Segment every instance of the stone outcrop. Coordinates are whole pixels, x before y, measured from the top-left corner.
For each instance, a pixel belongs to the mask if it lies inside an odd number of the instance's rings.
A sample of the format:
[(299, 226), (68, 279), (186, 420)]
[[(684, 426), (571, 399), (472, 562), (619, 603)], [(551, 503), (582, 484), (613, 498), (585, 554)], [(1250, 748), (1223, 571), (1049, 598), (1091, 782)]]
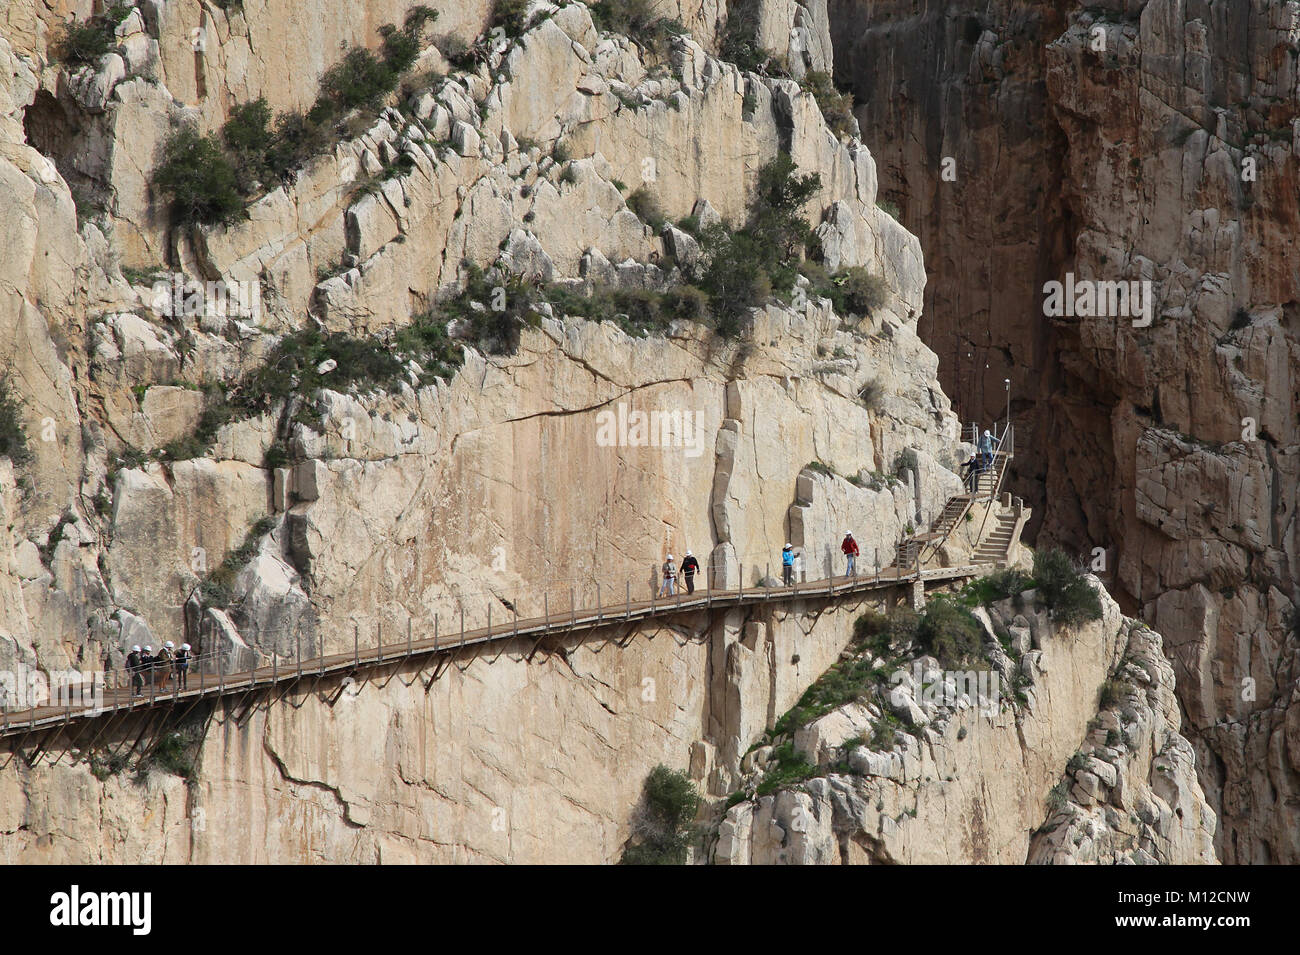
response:
[[(990, 666), (1001, 687), (982, 698), (969, 683), (960, 686), (928, 656), (915, 661), (926, 687), (917, 684), (910, 666), (898, 673), (876, 701), (850, 703), (818, 718), (794, 734), (794, 747), (807, 762), (832, 771), (730, 807), (719, 823), (713, 861), (725, 864), (822, 864), (1092, 862), (1214, 863), (1215, 818), (1197, 782), (1191, 745), (1181, 737), (1171, 669), (1161, 652), (1159, 636), (1124, 616), (1103, 591), (1103, 619), (1069, 628), (1055, 625), (1027, 591), (1022, 611), (1007, 601), (976, 613), (985, 626)], [(883, 749), (872, 735), (887, 707), (904, 726)], [(1069, 760), (1068, 796), (1060, 773)], [(997, 634), (1007, 634), (1009, 650), (998, 641)], [(1106, 698), (1123, 693), (1122, 703)]]

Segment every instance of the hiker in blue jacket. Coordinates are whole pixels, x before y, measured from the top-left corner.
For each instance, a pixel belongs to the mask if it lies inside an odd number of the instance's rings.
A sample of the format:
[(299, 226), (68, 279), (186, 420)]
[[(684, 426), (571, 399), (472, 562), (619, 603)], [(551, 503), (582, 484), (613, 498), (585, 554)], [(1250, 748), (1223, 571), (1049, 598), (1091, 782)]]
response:
[(793, 572), (794, 552), (791, 544), (787, 543), (784, 548), (782, 554), (782, 562), (783, 584), (790, 587), (793, 583)]

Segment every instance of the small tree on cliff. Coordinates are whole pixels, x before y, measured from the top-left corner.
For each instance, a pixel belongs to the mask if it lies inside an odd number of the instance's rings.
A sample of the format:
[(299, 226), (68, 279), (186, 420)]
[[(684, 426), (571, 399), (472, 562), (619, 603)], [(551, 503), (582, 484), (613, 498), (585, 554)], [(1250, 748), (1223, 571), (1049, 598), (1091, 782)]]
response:
[(701, 799), (697, 789), (685, 773), (674, 771), (661, 764), (655, 767), (646, 779), (642, 799), (634, 811), (631, 822), (631, 837), (622, 857), (621, 863), (631, 865), (681, 865), (686, 863), (691, 834), (691, 824), (699, 810)]

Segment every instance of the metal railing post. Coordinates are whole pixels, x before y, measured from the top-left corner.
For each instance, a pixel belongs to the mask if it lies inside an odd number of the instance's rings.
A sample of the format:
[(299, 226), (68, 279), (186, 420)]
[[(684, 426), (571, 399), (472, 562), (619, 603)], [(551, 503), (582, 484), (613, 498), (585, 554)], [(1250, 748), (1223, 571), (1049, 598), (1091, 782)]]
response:
[(544, 606), (544, 627), (545, 631), (549, 631), (550, 627), (549, 618), (549, 608), (548, 595), (544, 592), (543, 598)]
[(382, 649), (382, 620), (377, 623), (377, 656), (378, 662), (383, 662)]
[(300, 632), (295, 632), (295, 652), (297, 675), (298, 679), (301, 679), (302, 675), (301, 640), (301, 636)]
[(412, 618), (408, 616), (407, 637), (407, 656), (409, 657), (412, 652)]
[(575, 588), (571, 585), (570, 589), (571, 607), (571, 630), (576, 624), (576, 603)]
[(626, 608), (625, 619), (630, 620), (630, 577), (626, 582)]
[(460, 609), (460, 646), (464, 647), (465, 639), (465, 624), (464, 607), (462, 602)]
[(603, 614), (601, 596), (601, 587), (599, 581), (596, 584), (597, 608), (597, 623), (601, 622), (603, 618)]
[(359, 625), (354, 622), (354, 668), (359, 666)]
[(743, 601), (744, 585), (743, 562), (739, 562), (739, 601)]
[(434, 644), (436, 650), (440, 641), (439, 634), (439, 617), (437, 612), (435, 612), (435, 640)]

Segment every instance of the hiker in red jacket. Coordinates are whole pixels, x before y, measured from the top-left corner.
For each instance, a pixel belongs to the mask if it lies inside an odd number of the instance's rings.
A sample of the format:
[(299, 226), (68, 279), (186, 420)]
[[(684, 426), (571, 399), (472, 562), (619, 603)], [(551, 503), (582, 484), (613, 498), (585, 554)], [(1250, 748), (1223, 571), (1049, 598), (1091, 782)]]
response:
[(858, 545), (851, 532), (846, 532), (841, 548), (842, 552), (846, 555), (847, 563), (846, 576), (856, 576), (856, 559), (860, 552)]

